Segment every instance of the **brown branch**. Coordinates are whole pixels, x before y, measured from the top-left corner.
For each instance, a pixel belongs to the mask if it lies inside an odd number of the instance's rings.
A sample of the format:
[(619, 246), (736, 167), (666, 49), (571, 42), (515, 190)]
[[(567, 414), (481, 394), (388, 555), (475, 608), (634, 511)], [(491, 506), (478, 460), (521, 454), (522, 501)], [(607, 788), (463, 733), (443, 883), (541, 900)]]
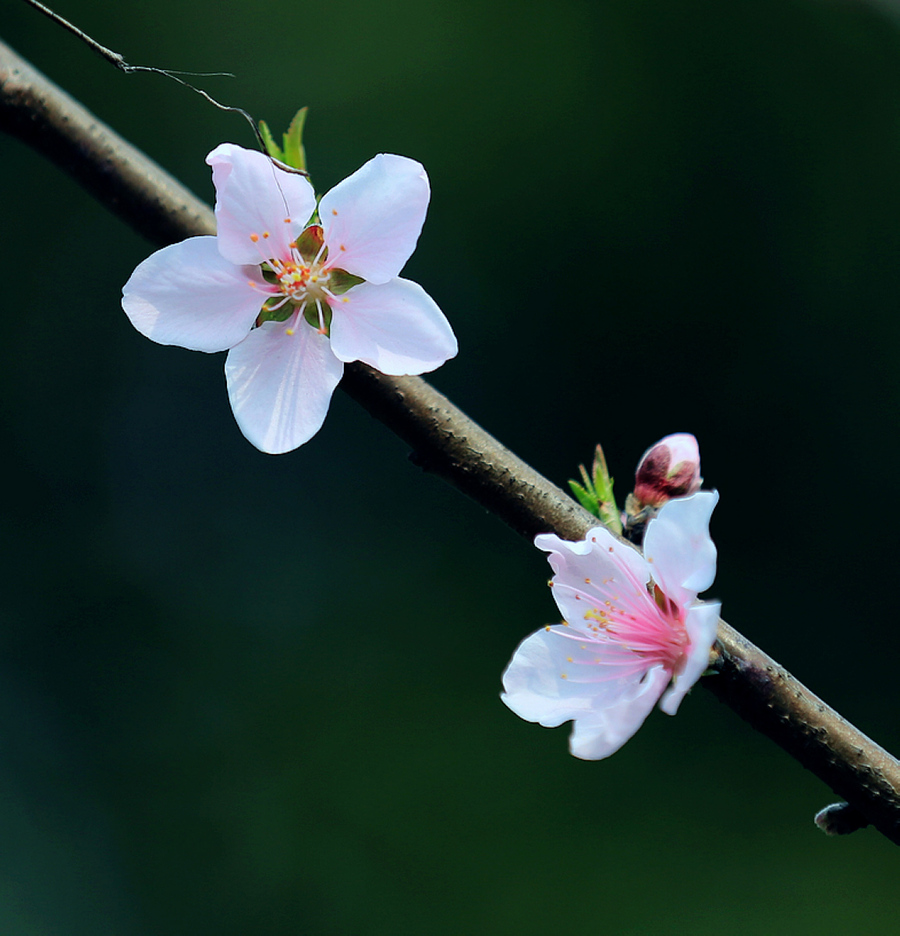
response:
[[(20, 138), (53, 160), (136, 230), (158, 245), (216, 231), (210, 208), (0, 43), (0, 128)], [(358, 363), (347, 367), (341, 387), (412, 446), (417, 463), (460, 489), (530, 540), (538, 532), (552, 531), (567, 539), (580, 539), (597, 520), (482, 429), (421, 378), (388, 378)], [(751, 724), (799, 760), (891, 840), (900, 845), (900, 763), (845, 720), (725, 622), (720, 622), (714, 665), (718, 674), (704, 678), (703, 684)]]

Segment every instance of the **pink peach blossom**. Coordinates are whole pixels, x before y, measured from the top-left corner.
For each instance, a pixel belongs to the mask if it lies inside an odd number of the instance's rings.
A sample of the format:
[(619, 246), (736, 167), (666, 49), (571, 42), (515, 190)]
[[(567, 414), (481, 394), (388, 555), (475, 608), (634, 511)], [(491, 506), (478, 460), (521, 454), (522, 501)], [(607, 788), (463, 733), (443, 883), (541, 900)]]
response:
[(572, 719), (571, 754), (583, 759), (601, 759), (615, 752), (635, 733), (658, 700), (663, 711), (673, 716), (686, 693), (706, 669), (719, 618), (719, 602), (698, 602), (697, 595), (713, 584), (717, 553), (708, 531), (709, 518), (719, 496), (714, 492), (699, 492), (690, 497), (670, 500), (647, 525), (643, 554), (616, 539), (605, 527), (594, 528), (579, 542), (565, 541), (550, 533), (536, 536), (535, 545), (548, 552), (554, 575), (550, 585), (565, 623), (544, 627), (521, 642), (503, 676), (503, 700), (518, 716), (550, 728)]

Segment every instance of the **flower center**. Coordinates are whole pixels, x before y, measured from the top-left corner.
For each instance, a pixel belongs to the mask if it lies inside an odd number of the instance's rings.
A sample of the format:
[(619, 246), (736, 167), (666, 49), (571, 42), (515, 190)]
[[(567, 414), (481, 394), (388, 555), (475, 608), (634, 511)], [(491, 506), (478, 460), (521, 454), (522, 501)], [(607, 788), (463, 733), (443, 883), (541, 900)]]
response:
[(644, 658), (649, 663), (659, 663), (675, 675), (682, 669), (689, 640), (685, 627), (683, 611), (664, 594), (656, 583), (651, 582), (652, 591), (642, 591), (631, 599), (613, 598), (596, 605), (584, 614), (586, 626), (596, 639), (615, 643)]
[(330, 271), (323, 269), (321, 262), (306, 263), (292, 245), (292, 259), (283, 261), (275, 259), (269, 262), (281, 292), (290, 302), (297, 306), (301, 306), (318, 301), (322, 302), (335, 297), (329, 288)]
[[(288, 254), (278, 257), (266, 257), (261, 264), (262, 273), (268, 284), (269, 297), (262, 306), (257, 324), (267, 321), (289, 322), (284, 334), (293, 335), (302, 318), (322, 334), (329, 334), (333, 305), (341, 301), (342, 294), (363, 280), (329, 264), (321, 226), (314, 224), (306, 228), (297, 239), (288, 245)], [(252, 233), (249, 238), (257, 245), (260, 241), (260, 236)], [(263, 233), (262, 240), (268, 239), (268, 235)]]

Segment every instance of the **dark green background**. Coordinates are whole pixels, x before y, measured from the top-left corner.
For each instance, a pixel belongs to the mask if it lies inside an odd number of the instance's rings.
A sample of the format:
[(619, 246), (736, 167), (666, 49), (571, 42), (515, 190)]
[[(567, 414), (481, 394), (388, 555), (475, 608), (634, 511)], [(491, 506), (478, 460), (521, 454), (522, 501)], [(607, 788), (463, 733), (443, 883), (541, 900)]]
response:
[[(258, 454), (235, 429), (224, 391), (221, 357), (152, 345), (133, 330), (119, 307), (120, 286), (151, 248), (20, 142), (0, 137), (3, 336), (0, 346), (3, 487), (0, 652), (0, 932), (14, 936), (418, 936), (588, 934), (895, 934), (900, 905), (895, 847), (872, 830), (832, 841), (812, 827), (812, 813), (835, 798), (822, 784), (700, 689), (673, 720), (655, 712), (639, 735), (608, 762), (580, 763), (566, 754), (566, 733), (520, 722), (499, 702), (500, 674), (519, 639), (554, 616), (544, 558), (495, 519), (407, 462), (405, 446), (339, 393), (324, 429), (306, 448), (278, 458)], [(632, 0), (339, 0), (335, 3), (59, 0), (58, 9), (135, 63), (237, 73), (201, 84), (281, 129), (300, 105), (311, 105), (306, 139), (315, 183), (322, 192), (380, 150), (416, 157), (428, 167), (434, 194), (426, 229), (406, 273), (434, 295), (455, 326), (462, 353), (432, 378), (459, 405), (558, 484), (603, 441), (623, 493), (642, 449), (669, 431), (693, 431), (701, 441), (705, 479), (723, 496), (712, 525), (721, 560), (714, 589), (728, 619), (888, 748), (900, 749), (895, 508), (900, 467), (900, 34), (887, 9), (856, 2)], [(253, 145), (246, 125), (160, 77), (122, 75), (22, 3), (5, 0), (0, 35), (206, 199), (213, 197), (204, 155), (223, 139)]]

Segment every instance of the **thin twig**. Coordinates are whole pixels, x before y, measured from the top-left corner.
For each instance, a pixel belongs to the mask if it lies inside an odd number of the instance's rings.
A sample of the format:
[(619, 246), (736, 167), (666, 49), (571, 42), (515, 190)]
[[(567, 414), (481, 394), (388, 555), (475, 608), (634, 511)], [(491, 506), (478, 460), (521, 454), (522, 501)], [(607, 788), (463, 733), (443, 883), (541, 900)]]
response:
[[(107, 61), (125, 73), (143, 72), (161, 74), (167, 77), (172, 77), (178, 75), (190, 75), (196, 77), (234, 77), (233, 73), (227, 72), (191, 72), (158, 68), (153, 66), (139, 66), (128, 64), (122, 55), (104, 46), (78, 27), (48, 7), (36, 0), (24, 0), (27, 4), (34, 8), (71, 33)], [(224, 110), (235, 110), (230, 108), (211, 101), (218, 107)]]
[[(347, 367), (341, 387), (412, 446), (416, 463), (457, 487), (529, 539), (539, 532), (552, 531), (567, 539), (580, 539), (598, 520), (494, 439), (421, 378), (391, 378), (358, 363)], [(215, 232), (213, 212), (161, 169), (0, 43), (0, 128), (21, 138), (55, 161), (134, 228), (159, 246), (194, 235)], [(890, 840), (900, 845), (900, 763), (830, 708), (758, 648), (722, 620), (719, 626), (714, 675), (704, 678), (703, 685), (818, 776)]]
[[(184, 75), (195, 77), (234, 77), (232, 72), (194, 72), (162, 68), (154, 66), (133, 65), (127, 62), (123, 55), (106, 47), (69, 21), (37, 0), (25, 0), (25, 2), (74, 35), (100, 56), (125, 74), (142, 73), (158, 74), (171, 79), (201, 96), (219, 110), (236, 113), (243, 117), (250, 126), (263, 153), (267, 152), (264, 140), (256, 122), (248, 112), (240, 107), (222, 104), (204, 90), (183, 79)], [(307, 177), (307, 172), (273, 159), (282, 170)]]

